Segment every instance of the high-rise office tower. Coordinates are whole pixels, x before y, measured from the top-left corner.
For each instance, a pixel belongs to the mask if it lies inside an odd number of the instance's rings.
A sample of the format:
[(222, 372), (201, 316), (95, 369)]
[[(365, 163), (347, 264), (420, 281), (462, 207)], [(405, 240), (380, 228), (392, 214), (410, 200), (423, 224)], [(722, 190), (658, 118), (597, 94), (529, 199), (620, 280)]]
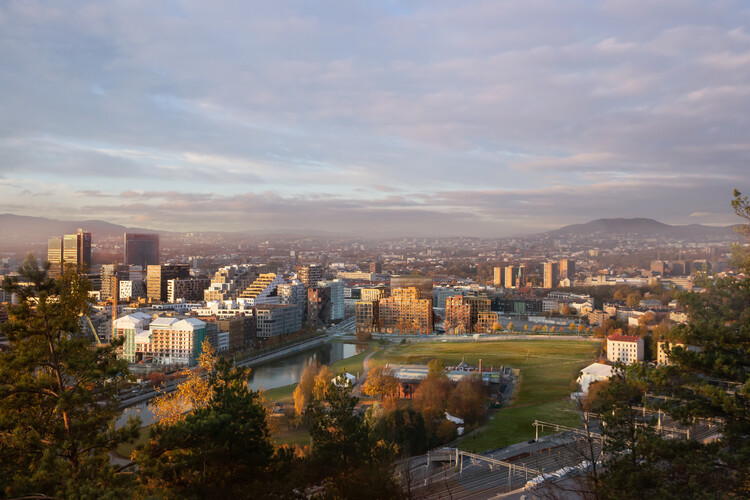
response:
[(159, 264), (159, 234), (146, 234), (124, 233), (124, 259), (126, 265), (138, 265), (145, 269), (150, 265), (155, 265)]
[(150, 301), (159, 301), (163, 302), (167, 301), (168, 291), (168, 281), (175, 278), (186, 279), (190, 277), (190, 264), (178, 264), (168, 265), (164, 265), (149, 265), (147, 268), (147, 295)]
[(543, 267), (544, 269), (544, 279), (543, 288), (552, 288), (556, 287), (558, 283), (559, 273), (559, 262), (546, 262)]
[(559, 277), (561, 280), (567, 278), (571, 278), (571, 282), (575, 276), (575, 260), (571, 259), (563, 259), (559, 261)]
[(382, 272), (382, 263), (378, 261), (374, 261), (376, 262), (371, 262), (369, 266), (369, 270), (371, 274), (381, 274)]
[(61, 274), (63, 250), (63, 242), (62, 238), (50, 238), (48, 241), (48, 250), (47, 259), (50, 263), (49, 275), (53, 277), (59, 277)]
[(493, 272), (493, 283), (495, 287), (502, 287), (504, 284), (504, 277), (503, 268), (501, 267), (494, 267)]
[(517, 288), (517, 268), (513, 266), (506, 266), (504, 269), (505, 278), (504, 281), (504, 288)]
[(64, 235), (62, 238), (52, 238), (48, 240), (48, 254), (47, 259), (51, 264), (50, 271), (50, 275), (54, 277), (59, 277), (65, 267), (71, 266), (79, 272), (90, 269), (92, 263), (91, 254), (91, 234), (79, 228), (77, 233)]

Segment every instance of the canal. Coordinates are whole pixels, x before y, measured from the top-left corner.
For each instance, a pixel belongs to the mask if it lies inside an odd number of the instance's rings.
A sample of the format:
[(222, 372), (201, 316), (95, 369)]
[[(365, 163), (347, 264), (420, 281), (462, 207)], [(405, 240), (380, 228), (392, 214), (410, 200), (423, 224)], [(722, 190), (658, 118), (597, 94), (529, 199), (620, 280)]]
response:
[[(338, 342), (329, 342), (300, 352), (296, 352), (282, 358), (270, 361), (252, 368), (252, 372), (248, 381), (250, 388), (254, 390), (261, 389), (271, 389), (297, 383), (301, 379), (302, 373), (308, 365), (317, 363), (329, 365), (337, 361), (351, 357), (367, 349), (367, 344), (344, 343)], [(131, 407), (126, 408), (117, 423), (118, 427), (125, 423), (130, 416), (140, 416), (143, 425), (148, 425), (154, 422), (154, 417), (148, 406), (148, 402), (143, 402)]]

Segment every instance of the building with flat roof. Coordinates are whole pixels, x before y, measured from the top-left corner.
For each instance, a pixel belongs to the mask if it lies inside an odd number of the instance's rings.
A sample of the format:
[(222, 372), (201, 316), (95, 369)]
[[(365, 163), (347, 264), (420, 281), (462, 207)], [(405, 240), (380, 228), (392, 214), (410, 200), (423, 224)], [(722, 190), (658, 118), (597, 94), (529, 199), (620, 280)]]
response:
[(447, 332), (456, 334), (473, 332), (474, 328), (477, 323), (480, 312), (490, 312), (490, 299), (479, 297), (458, 295), (446, 298), (445, 314), (445, 323)]
[(149, 300), (156, 301), (167, 302), (168, 281), (175, 278), (186, 279), (190, 278), (190, 268), (189, 264), (160, 264), (156, 265), (149, 265), (147, 268), (147, 293)]
[(277, 337), (293, 333), (301, 329), (302, 325), (301, 310), (296, 306), (292, 305), (270, 304), (266, 304), (255, 307), (257, 336), (259, 339)]
[(362, 300), (355, 303), (355, 323), (357, 333), (361, 334), (374, 333), (378, 331), (378, 300)]
[(553, 288), (557, 286), (559, 282), (559, 275), (560, 271), (558, 262), (546, 262), (543, 266), (543, 288)]
[(146, 313), (136, 312), (115, 320), (115, 330), (118, 337), (124, 337), (124, 345), (118, 349), (118, 355), (131, 363), (151, 359), (153, 363), (169, 365), (186, 365), (191, 366), (195, 364), (202, 351), (202, 344), (206, 337), (206, 323), (196, 318), (157, 317), (153, 319)]
[(422, 298), (420, 289), (413, 287), (392, 289), (391, 296), (380, 300), (378, 304), (378, 311), (381, 331), (388, 333), (400, 333), (429, 334), (434, 330), (433, 321), (432, 298), (431, 291), (427, 298)]
[(493, 270), (493, 285), (496, 287), (503, 287), (504, 285), (504, 278), (503, 267), (494, 267)]
[(321, 266), (317, 265), (307, 265), (297, 267), (297, 279), (308, 288), (314, 287), (318, 282), (323, 280), (323, 270)]
[(52, 238), (48, 240), (48, 248), (47, 259), (51, 264), (49, 272), (50, 276), (55, 277), (59, 277), (64, 269), (70, 266), (80, 273), (90, 269), (92, 264), (91, 243), (91, 233), (86, 232), (79, 228), (77, 233), (63, 235), (63, 238)]
[(503, 286), (506, 288), (518, 288), (519, 284), (518, 279), (519, 268), (515, 266), (507, 266), (504, 268), (504, 282)]
[(167, 281), (167, 302), (173, 303), (181, 299), (189, 301), (202, 301), (204, 297), (204, 292), (210, 285), (211, 281), (207, 278), (175, 278)]
[(607, 359), (612, 362), (621, 362), (625, 364), (631, 364), (643, 361), (644, 357), (644, 343), (642, 337), (628, 335), (614, 334), (607, 337)]
[(415, 288), (419, 290), (422, 299), (432, 298), (433, 290), (433, 278), (429, 276), (425, 276), (414, 274), (408, 275), (395, 275), (390, 277), (390, 287), (392, 291), (399, 288), (403, 289), (410, 288)]

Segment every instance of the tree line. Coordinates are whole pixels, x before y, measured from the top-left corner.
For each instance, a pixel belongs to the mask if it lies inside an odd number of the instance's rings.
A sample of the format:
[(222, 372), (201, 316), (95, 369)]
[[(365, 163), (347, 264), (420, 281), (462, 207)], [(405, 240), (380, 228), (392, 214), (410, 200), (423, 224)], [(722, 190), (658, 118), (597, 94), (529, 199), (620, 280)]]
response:
[(92, 347), (79, 328), (80, 316), (88, 314), (90, 283), (72, 271), (52, 280), (31, 256), (23, 263), (18, 276), (4, 280), (4, 289), (18, 294), (18, 304), (8, 306), (8, 321), (2, 328), (11, 346), (0, 354), (0, 498), (116, 499), (121, 498), (400, 498), (404, 494), (393, 475), (393, 463), (399, 452), (398, 445), (372, 435), (365, 417), (354, 412), (357, 400), (345, 382), (331, 383), (332, 373), (321, 375), (309, 397), (302, 403), (309, 421), (312, 445), (309, 453), (274, 443), (268, 408), (260, 392), (247, 388), (248, 370), (216, 356), (208, 344), (198, 361), (204, 376), (188, 375), (176, 392), (161, 396), (153, 408), (160, 421), (151, 426), (148, 442), (136, 448), (128, 463), (118, 465), (110, 457), (120, 443), (133, 443), (140, 433), (140, 421), (135, 417), (119, 428), (114, 423), (121, 414), (117, 387), (129, 378), (127, 363), (116, 356), (122, 340), (115, 340), (112, 344)]

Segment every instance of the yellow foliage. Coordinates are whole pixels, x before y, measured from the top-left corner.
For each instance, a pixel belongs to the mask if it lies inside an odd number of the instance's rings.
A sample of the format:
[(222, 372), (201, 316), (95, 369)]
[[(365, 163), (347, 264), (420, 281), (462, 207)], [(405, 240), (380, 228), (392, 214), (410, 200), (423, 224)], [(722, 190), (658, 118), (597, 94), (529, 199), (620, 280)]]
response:
[(185, 379), (174, 391), (170, 393), (157, 389), (160, 393), (150, 405), (156, 420), (165, 425), (172, 425), (182, 420), (193, 411), (207, 406), (212, 396), (212, 389), (207, 378), (203, 376), (203, 372), (210, 372), (218, 360), (215, 350), (206, 339), (202, 345), (202, 352), (198, 359), (199, 369), (192, 370), (188, 369), (184, 370)]

